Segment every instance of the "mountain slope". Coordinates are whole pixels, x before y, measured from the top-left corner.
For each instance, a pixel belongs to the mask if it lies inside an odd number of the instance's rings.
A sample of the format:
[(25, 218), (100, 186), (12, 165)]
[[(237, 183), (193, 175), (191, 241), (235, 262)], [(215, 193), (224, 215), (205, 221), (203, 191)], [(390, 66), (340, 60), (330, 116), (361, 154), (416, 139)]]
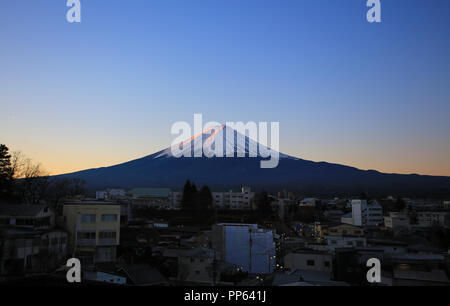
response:
[[(444, 177), (413, 175), (386, 174), (371, 170), (366, 171), (351, 167), (323, 162), (313, 162), (286, 155), (280, 153), (278, 168), (262, 169), (259, 162), (264, 159), (260, 153), (265, 147), (227, 127), (221, 126), (212, 130), (206, 130), (183, 143), (182, 152), (194, 156), (195, 152), (195, 143), (207, 143), (213, 149), (223, 143), (223, 153), (225, 157), (227, 149), (235, 153), (243, 149), (246, 157), (235, 158), (226, 157), (220, 158), (216, 157), (208, 158), (197, 151), (203, 157), (174, 157), (171, 153), (171, 147), (145, 157), (114, 166), (86, 170), (59, 176), (80, 178), (86, 181), (88, 189), (93, 190), (111, 187), (131, 188), (136, 187), (169, 187), (175, 189), (181, 189), (187, 178), (200, 185), (207, 184), (214, 190), (236, 189), (246, 184), (258, 190), (265, 189), (269, 191), (276, 191), (285, 189), (312, 195), (325, 196), (355, 195), (364, 192), (374, 195), (398, 195), (424, 197), (429, 196), (438, 197), (450, 195), (450, 177)], [(230, 142), (226, 137), (227, 133), (233, 133), (234, 142)], [(255, 157), (249, 157), (252, 153)]]

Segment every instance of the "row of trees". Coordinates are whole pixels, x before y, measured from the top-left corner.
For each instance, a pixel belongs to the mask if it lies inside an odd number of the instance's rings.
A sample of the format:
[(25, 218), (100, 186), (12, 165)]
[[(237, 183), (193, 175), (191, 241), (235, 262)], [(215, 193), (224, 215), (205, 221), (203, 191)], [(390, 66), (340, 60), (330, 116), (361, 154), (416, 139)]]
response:
[(47, 172), (43, 170), (40, 164), (33, 161), (20, 152), (9, 153), (9, 148), (4, 144), (0, 144), (0, 202), (8, 202), (6, 203), (19, 202), (29, 204), (37, 204), (45, 201), (49, 206), (57, 207), (61, 200), (65, 198), (84, 193), (84, 182), (78, 179), (56, 178), (51, 178)]
[[(214, 204), (214, 200), (211, 191), (209, 187), (205, 185), (199, 191), (195, 184), (187, 180), (184, 186), (183, 190), (182, 201), (182, 209), (187, 210), (192, 210), (205, 211), (213, 209)], [(253, 202), (256, 211), (261, 217), (265, 218), (270, 217), (273, 213), (271, 205), (271, 200), (266, 191), (261, 191), (263, 192), (256, 193)]]
[(183, 189), (182, 202), (182, 209), (189, 210), (211, 210), (213, 207), (213, 197), (211, 191), (209, 187), (205, 185), (199, 190), (197, 188), (195, 184), (188, 180), (185, 184)]

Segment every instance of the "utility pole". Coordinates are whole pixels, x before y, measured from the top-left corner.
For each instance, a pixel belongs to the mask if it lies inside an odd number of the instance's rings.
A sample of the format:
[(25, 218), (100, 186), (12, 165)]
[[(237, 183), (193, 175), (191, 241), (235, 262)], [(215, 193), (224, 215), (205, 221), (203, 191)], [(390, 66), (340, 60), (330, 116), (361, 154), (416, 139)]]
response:
[(251, 273), (252, 269), (252, 231), (249, 227), (249, 269), (248, 273)]

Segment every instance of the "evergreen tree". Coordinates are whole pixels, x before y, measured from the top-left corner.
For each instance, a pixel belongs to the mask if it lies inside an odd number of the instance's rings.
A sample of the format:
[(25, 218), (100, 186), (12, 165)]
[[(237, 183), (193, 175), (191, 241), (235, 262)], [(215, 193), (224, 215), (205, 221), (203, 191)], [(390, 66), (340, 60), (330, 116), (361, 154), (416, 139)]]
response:
[(183, 191), (181, 204), (183, 209), (190, 209), (193, 201), (192, 192), (192, 186), (190, 182), (190, 180), (187, 180), (184, 186)]
[(13, 171), (11, 165), (11, 155), (9, 154), (9, 150), (7, 146), (3, 144), (0, 144), (0, 198), (5, 198), (11, 195), (12, 189), (11, 191), (13, 179)]
[(197, 198), (198, 208), (202, 210), (208, 210), (212, 209), (213, 205), (213, 197), (210, 188), (206, 185), (204, 185), (199, 192)]
[(265, 218), (269, 217), (272, 213), (271, 201), (266, 191), (265, 191), (255, 194), (255, 198), (254, 202), (257, 208), (257, 210), (263, 218)]

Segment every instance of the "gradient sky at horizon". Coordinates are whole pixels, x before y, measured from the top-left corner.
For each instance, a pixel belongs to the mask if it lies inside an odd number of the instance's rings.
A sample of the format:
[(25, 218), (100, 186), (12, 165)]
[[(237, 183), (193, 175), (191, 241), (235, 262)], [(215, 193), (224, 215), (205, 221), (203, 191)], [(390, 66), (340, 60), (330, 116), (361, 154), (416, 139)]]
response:
[(366, 20), (366, 0), (126, 0), (82, 0), (82, 23), (67, 23), (65, 0), (1, 0), (0, 5), (0, 141), (38, 161), (52, 174), (56, 174), (116, 164), (150, 154), (169, 146), (175, 136), (170, 134), (170, 126), (177, 121), (193, 122), (193, 113), (202, 113), (205, 121), (280, 121), (280, 152), (315, 161), (325, 161), (386, 172), (450, 175), (450, 0), (382, 0), (382, 24), (369, 24)]

